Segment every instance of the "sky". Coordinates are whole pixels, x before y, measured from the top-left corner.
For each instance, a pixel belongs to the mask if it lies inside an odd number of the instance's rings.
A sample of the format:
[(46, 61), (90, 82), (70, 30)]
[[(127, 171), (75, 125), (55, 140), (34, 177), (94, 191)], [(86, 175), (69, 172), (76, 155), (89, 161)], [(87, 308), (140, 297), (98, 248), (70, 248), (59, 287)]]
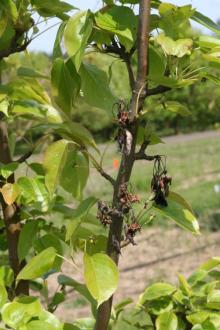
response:
[[(40, 31), (43, 31), (48, 28), (54, 25), (54, 27), (49, 29), (46, 33), (42, 33), (40, 36), (33, 40), (29, 47), (29, 50), (34, 51), (41, 51), (49, 53), (52, 53), (53, 46), (56, 35), (57, 30), (59, 26), (59, 20), (55, 18), (49, 20), (47, 24), (43, 23), (38, 26)], [(192, 4), (193, 8), (197, 8), (196, 9), (216, 22), (220, 17), (220, 0), (166, 0), (166, 2), (173, 3), (178, 4), (176, 5)], [(102, 2), (101, 0), (64, 0), (67, 2), (82, 10), (89, 9), (95, 11), (101, 6)], [(209, 34), (209, 30), (203, 29), (204, 34)], [(194, 26), (199, 26), (194, 23)]]

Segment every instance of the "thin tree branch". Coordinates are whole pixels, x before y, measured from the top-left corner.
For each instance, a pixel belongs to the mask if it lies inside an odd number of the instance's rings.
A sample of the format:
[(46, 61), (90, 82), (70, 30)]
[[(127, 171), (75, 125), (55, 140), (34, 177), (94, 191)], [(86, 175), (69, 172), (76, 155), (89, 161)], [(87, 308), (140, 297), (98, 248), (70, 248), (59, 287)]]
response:
[(171, 90), (171, 88), (169, 87), (164, 86), (160, 85), (156, 87), (151, 89), (146, 90), (146, 97), (160, 94), (164, 93)]
[(107, 180), (111, 183), (114, 188), (115, 182), (114, 178), (113, 178), (103, 170), (104, 169), (100, 167), (96, 169), (98, 170), (97, 171)]
[(152, 161), (158, 158), (159, 157), (161, 156), (159, 155), (146, 155), (145, 151), (146, 151), (148, 144), (149, 146), (150, 141), (146, 140), (142, 143), (142, 144), (139, 151), (136, 153), (135, 154), (135, 160), (143, 160)]
[(31, 150), (29, 151), (16, 160), (15, 162), (22, 163), (26, 161), (33, 153), (34, 150)]
[(137, 45), (138, 61), (137, 76), (135, 84), (132, 95), (131, 106), (131, 121), (134, 121), (138, 113), (143, 106), (144, 99), (146, 98), (146, 80), (148, 69), (148, 58), (149, 38), (150, 14), (151, 4), (151, 0), (141, 0), (139, 7), (139, 18), (137, 38)]

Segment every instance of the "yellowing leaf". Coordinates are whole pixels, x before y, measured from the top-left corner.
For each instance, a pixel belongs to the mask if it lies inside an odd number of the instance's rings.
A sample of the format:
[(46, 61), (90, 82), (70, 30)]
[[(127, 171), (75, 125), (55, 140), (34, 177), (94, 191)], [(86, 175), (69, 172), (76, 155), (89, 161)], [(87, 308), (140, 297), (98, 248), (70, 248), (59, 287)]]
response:
[(16, 184), (7, 183), (1, 188), (1, 192), (3, 197), (6, 204), (11, 205), (14, 203), (18, 196), (20, 192), (19, 186)]
[(190, 55), (192, 49), (193, 43), (192, 39), (187, 38), (183, 39), (174, 40), (171, 38), (163, 34), (160, 34), (156, 39), (156, 41), (162, 48), (167, 55), (169, 55), (176, 56), (180, 58), (186, 55)]

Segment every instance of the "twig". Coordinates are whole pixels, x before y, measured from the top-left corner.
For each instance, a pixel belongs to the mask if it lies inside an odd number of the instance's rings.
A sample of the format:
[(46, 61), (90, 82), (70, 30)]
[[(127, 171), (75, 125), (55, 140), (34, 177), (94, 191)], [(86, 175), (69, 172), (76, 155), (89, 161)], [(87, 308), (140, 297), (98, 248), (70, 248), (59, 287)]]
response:
[(150, 89), (149, 88), (146, 92), (146, 95), (147, 97), (150, 96), (161, 94), (171, 90), (171, 88), (169, 87), (164, 86), (160, 85), (154, 88)]
[(33, 153), (34, 150), (33, 149), (27, 152), (27, 153), (23, 155), (18, 159), (14, 162), (22, 163), (26, 161)]
[(150, 142), (149, 140), (145, 140), (142, 144), (139, 151), (135, 154), (135, 160), (143, 160), (152, 161), (158, 158), (159, 157), (161, 156), (159, 155), (146, 155), (145, 150), (146, 152), (146, 149)]

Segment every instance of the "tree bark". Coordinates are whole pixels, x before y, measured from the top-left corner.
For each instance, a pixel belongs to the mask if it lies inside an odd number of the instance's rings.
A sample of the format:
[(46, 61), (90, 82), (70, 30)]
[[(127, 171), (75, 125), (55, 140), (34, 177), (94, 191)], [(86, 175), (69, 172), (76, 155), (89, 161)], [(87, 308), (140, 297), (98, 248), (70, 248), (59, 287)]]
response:
[[(120, 166), (116, 182), (114, 186), (113, 207), (119, 207), (119, 198), (120, 186), (125, 183), (129, 182), (135, 159), (135, 154), (138, 126), (138, 120), (137, 116), (139, 111), (142, 109), (145, 97), (146, 97), (146, 84), (148, 61), (149, 31), (149, 26), (151, 2), (150, 0), (140, 0), (139, 13), (139, 20), (137, 38), (138, 65), (137, 76), (135, 81), (130, 104), (131, 123), (128, 128), (131, 134), (132, 139), (129, 154), (125, 151), (123, 152)], [(120, 245), (123, 226), (123, 217), (121, 217), (114, 215), (110, 227), (107, 246), (107, 253), (118, 266), (120, 253), (114, 243), (115, 239)], [(113, 296), (109, 300), (100, 305), (97, 312), (95, 330), (107, 330), (111, 314)]]
[[(3, 218), (5, 225), (8, 245), (9, 261), (10, 266), (14, 273), (14, 279), (25, 265), (25, 261), (20, 263), (18, 257), (18, 244), (21, 228), (19, 210), (18, 206), (14, 203), (13, 205), (7, 205), (4, 201), (1, 197), (1, 203)], [(0, 163), (7, 164), (12, 162), (9, 145), (8, 138), (8, 131), (6, 122), (3, 120), (3, 116), (0, 116)], [(12, 300), (15, 296), (23, 294), (28, 295), (29, 291), (28, 285), (28, 281), (20, 281), (16, 287), (15, 281), (14, 281), (9, 293), (10, 300), (11, 298)], [(8, 179), (8, 183), (14, 183), (14, 175), (11, 175)], [(1, 186), (3, 185), (1, 181)]]

